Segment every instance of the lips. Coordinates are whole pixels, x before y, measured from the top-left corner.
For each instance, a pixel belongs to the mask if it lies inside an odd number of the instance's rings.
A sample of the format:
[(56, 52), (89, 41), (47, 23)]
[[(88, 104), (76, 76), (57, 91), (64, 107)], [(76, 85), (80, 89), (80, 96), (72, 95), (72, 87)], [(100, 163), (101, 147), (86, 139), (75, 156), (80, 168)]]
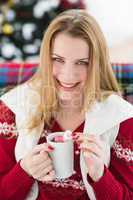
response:
[(57, 81), (61, 88), (65, 89), (66, 90), (71, 90), (75, 88), (80, 82), (69, 84), (63, 83), (57, 80)]

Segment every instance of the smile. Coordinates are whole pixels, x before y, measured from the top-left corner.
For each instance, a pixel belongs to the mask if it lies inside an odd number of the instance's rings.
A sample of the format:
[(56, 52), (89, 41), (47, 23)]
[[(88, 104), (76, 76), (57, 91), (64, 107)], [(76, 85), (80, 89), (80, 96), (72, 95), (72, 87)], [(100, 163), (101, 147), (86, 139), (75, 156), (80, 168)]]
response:
[(77, 86), (77, 84), (78, 86), (80, 82), (74, 83), (69, 84), (63, 83), (57, 80), (57, 81), (61, 88), (62, 88), (69, 91), (70, 90), (71, 90)]

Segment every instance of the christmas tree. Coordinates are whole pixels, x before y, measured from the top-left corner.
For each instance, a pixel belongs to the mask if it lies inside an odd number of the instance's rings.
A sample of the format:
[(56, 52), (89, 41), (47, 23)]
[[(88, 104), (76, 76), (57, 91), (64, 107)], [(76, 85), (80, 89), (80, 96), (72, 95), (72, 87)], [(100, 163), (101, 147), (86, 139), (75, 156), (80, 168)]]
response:
[(84, 8), (84, 4), (82, 0), (45, 0), (6, 0), (8, 1), (2, 0), (4, 1), (0, 1), (0, 61), (20, 61), (31, 60), (33, 61), (37, 59), (39, 52), (42, 37), (48, 25), (53, 18), (59, 13), (67, 9), (76, 8)]

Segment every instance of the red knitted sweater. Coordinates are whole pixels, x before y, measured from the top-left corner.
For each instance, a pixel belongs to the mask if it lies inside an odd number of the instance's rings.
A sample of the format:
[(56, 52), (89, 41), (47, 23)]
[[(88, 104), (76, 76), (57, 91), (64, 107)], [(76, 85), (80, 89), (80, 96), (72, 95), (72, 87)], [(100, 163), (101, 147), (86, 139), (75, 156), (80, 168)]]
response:
[[(115, 142), (111, 150), (111, 160), (109, 168), (105, 168), (104, 176), (97, 182), (90, 182), (96, 194), (97, 200), (133, 200), (133, 117), (120, 124), (119, 133)], [(17, 137), (17, 133), (15, 125), (15, 115), (4, 103), (0, 101), (0, 200), (24, 200), (30, 190), (33, 183), (34, 183), (34, 179), (27, 174), (21, 167), (19, 163), (16, 163), (14, 152)], [(75, 160), (74, 165), (75, 174), (74, 174), (69, 178), (60, 181), (56, 180), (48, 183), (43, 183), (39, 182), (39, 195), (37, 200), (89, 200), (82, 179), (79, 162), (79, 153), (77, 147), (75, 143), (75, 152), (74, 156)], [(52, 132), (58, 131), (62, 131), (62, 129), (56, 121), (55, 121), (52, 127), (49, 131)], [(74, 131), (83, 132), (84, 123), (83, 123)], [(42, 137), (38, 143), (41, 143), (45, 141), (45, 137)], [(88, 181), (90, 180), (88, 177)]]

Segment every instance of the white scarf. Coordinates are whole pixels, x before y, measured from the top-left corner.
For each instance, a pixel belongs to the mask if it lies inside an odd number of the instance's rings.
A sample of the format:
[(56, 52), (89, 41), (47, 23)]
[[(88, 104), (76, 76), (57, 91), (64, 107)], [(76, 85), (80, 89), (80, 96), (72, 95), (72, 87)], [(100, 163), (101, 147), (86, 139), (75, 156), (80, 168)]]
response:
[[(1, 99), (15, 114), (16, 118), (16, 124), (18, 132), (19, 133), (15, 148), (15, 153), (16, 161), (18, 161), (24, 157), (27, 153), (30, 150), (37, 144), (40, 138), (43, 128), (43, 123), (29, 131), (28, 129), (21, 129), (21, 124), (23, 124), (27, 121), (29, 116), (30, 116), (36, 112), (37, 106), (40, 100), (38, 93), (33, 90), (29, 87), (27, 83), (25, 83), (19, 86), (18, 86), (2, 96)], [(133, 116), (133, 106), (118, 96), (113, 94), (108, 97), (105, 101), (101, 102), (95, 102), (91, 110), (86, 113), (85, 120), (85, 124), (83, 134), (87, 135), (91, 133), (92, 134), (101, 135), (103, 140), (105, 140), (111, 147), (117, 136), (119, 128), (119, 124), (123, 121)], [(92, 200), (96, 200), (95, 194), (91, 186), (87, 180), (87, 170), (82, 153), (80, 156), (80, 163), (83, 180), (89, 197)], [(38, 195), (38, 184), (36, 180), (31, 189), (31, 190), (27, 196), (26, 200), (36, 200)]]

